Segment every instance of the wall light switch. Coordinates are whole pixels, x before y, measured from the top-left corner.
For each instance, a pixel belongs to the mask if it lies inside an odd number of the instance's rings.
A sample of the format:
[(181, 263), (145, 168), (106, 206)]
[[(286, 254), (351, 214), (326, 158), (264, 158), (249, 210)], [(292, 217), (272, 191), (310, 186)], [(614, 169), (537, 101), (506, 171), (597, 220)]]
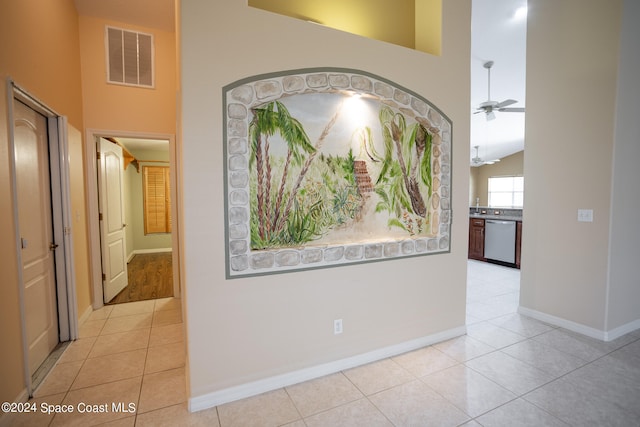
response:
[(335, 320), (334, 321), (334, 334), (340, 334), (343, 332), (343, 328), (342, 319), (337, 319)]
[(593, 222), (593, 210), (591, 209), (578, 209), (578, 222)]

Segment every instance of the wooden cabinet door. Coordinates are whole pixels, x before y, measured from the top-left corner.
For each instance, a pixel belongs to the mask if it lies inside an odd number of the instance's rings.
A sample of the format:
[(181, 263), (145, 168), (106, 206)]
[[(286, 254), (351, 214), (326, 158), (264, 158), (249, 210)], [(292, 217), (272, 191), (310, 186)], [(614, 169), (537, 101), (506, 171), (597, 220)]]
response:
[(471, 218), (469, 224), (469, 244), (468, 257), (469, 259), (484, 260), (484, 232), (485, 224), (483, 219), (479, 219)]
[(515, 262), (516, 266), (519, 270), (520, 267), (521, 261), (521, 253), (522, 231), (522, 221), (518, 221), (516, 224), (516, 239), (515, 258)]

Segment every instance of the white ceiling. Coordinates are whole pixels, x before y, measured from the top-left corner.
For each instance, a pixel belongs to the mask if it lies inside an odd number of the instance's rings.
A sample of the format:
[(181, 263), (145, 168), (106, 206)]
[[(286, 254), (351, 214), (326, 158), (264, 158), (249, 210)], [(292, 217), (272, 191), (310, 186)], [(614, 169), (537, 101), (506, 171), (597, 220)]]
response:
[[(489, 60), (495, 61), (491, 71), (491, 99), (498, 102), (508, 99), (518, 100), (510, 107), (525, 107), (526, 41), (526, 17), (514, 18), (517, 9), (527, 6), (527, 0), (472, 0), (471, 93), (471, 108), (473, 112), (480, 103), (487, 100), (487, 71), (482, 64)], [(475, 156), (474, 146), (479, 146), (479, 155), (484, 160), (499, 159), (524, 149), (524, 123), (525, 113), (497, 112), (495, 120), (487, 121), (483, 113), (471, 114), (471, 158)]]
[[(510, 107), (525, 107), (526, 18), (514, 19), (516, 10), (527, 5), (527, 0), (472, 0), (471, 92), (471, 101), (470, 112), (475, 111), (479, 104), (487, 100), (487, 71), (482, 65), (489, 60), (495, 61), (491, 72), (491, 99), (499, 102), (509, 98), (519, 101)], [(175, 0), (74, 0), (80, 15), (95, 16), (121, 22), (169, 31), (173, 31), (175, 27)], [(479, 156), (485, 160), (499, 159), (524, 149), (524, 121), (525, 113), (516, 113), (496, 112), (496, 120), (486, 121), (484, 114), (471, 114), (470, 159), (475, 156), (474, 146), (479, 146)]]
[(133, 153), (141, 150), (160, 151), (169, 151), (169, 140), (157, 139), (128, 138), (120, 137), (115, 137), (115, 139), (128, 150)]

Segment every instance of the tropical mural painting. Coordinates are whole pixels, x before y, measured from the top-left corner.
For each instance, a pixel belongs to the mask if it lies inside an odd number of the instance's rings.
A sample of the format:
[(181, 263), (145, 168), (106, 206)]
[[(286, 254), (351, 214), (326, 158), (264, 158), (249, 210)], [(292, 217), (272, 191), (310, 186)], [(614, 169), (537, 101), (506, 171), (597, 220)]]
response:
[(449, 252), (450, 209), (451, 121), (425, 99), (380, 77), (355, 70), (331, 69), (314, 69), (280, 73), (245, 79), (224, 88), (225, 118), (227, 277), (272, 273), (438, 253)]

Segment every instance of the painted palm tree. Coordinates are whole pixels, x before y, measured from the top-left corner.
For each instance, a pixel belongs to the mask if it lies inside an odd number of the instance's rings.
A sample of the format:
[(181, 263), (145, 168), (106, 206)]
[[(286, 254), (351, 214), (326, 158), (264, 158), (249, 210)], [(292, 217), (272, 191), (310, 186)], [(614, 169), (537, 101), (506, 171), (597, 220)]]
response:
[[(256, 164), (257, 178), (257, 187), (256, 191), (257, 203), (257, 210), (258, 232), (261, 239), (266, 237), (265, 220), (265, 165), (269, 163), (268, 144), (268, 138), (274, 134), (276, 127), (273, 112), (273, 105), (268, 105), (264, 108), (256, 108), (251, 110), (254, 115), (249, 127), (251, 145), (252, 147), (250, 161), (250, 165)], [(264, 136), (266, 147), (266, 156), (263, 149), (263, 138)], [(267, 179), (268, 184), (271, 179)]]
[(344, 99), (338, 106), (334, 114), (324, 128), (321, 134), (313, 147), (313, 151), (311, 151), (299, 173), (298, 177), (295, 182), (290, 193), (285, 209), (284, 213), (275, 225), (275, 230), (276, 232), (283, 229), (285, 224), (286, 218), (288, 218), (296, 196), (302, 182), (317, 154), (320, 150), (325, 140), (339, 116), (342, 110), (344, 103)]
[(427, 214), (427, 208), (421, 189), (421, 183), (427, 192), (427, 198), (430, 198), (432, 182), (431, 163), (432, 135), (428, 133), (425, 127), (418, 123), (408, 126), (403, 114), (393, 112), (389, 107), (382, 107), (379, 114), (385, 149), (381, 171), (375, 184), (386, 182), (389, 186), (389, 196), (387, 200), (388, 209), (395, 212), (397, 217), (401, 215), (397, 206), (401, 206), (419, 217), (426, 218)]
[[(254, 116), (249, 127), (252, 150), (250, 164), (256, 163), (257, 183), (256, 189), (258, 233), (261, 240), (268, 241), (272, 236), (281, 220), (281, 208), (291, 163), (300, 165), (304, 158), (303, 153), (314, 153), (315, 149), (311, 144), (302, 124), (296, 119), (292, 117), (286, 107), (280, 101), (273, 101), (259, 108), (251, 109)], [(271, 190), (272, 172), (269, 142), (269, 138), (278, 132), (287, 145), (287, 153), (278, 190), (276, 194), (272, 210), (271, 206), (272, 198)]]

